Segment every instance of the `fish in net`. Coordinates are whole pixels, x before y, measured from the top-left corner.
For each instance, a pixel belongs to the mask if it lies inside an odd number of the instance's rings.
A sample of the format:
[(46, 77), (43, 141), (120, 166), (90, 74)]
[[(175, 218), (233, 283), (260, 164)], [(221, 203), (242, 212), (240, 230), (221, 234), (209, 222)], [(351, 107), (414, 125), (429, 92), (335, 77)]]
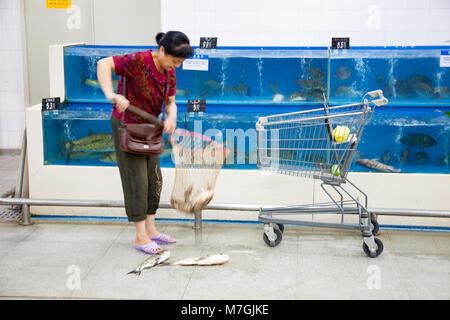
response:
[(205, 207), (213, 199), (215, 185), (220, 171), (229, 151), (222, 144), (215, 141), (208, 137), (201, 134), (180, 129), (177, 129), (171, 137), (172, 149), (172, 158), (175, 164), (175, 179), (171, 197), (171, 203), (174, 208), (182, 212), (189, 213), (193, 213), (198, 212)]

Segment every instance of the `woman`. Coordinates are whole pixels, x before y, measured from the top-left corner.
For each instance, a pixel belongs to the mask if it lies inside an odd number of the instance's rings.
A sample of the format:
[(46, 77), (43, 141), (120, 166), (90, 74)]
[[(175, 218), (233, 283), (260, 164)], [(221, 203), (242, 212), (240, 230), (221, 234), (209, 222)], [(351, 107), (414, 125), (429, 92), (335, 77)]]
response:
[[(164, 132), (171, 134), (176, 129), (177, 107), (175, 103), (176, 83), (175, 68), (180, 66), (186, 58), (194, 54), (188, 38), (183, 32), (171, 31), (166, 33), (158, 33), (156, 40), (158, 47), (157, 51), (150, 50), (123, 55), (110, 57), (99, 60), (97, 70), (97, 77), (106, 98), (114, 104), (111, 120), (118, 166), (121, 178), (126, 212), (128, 220), (135, 223), (136, 230), (135, 249), (151, 254), (156, 254), (162, 250), (159, 244), (176, 243), (175, 239), (158, 231), (155, 224), (155, 214), (159, 204), (162, 181), (158, 155), (137, 155), (124, 152), (120, 150), (119, 133), (120, 121), (122, 114), (130, 104), (142, 109), (157, 117), (161, 114), (165, 91), (165, 81), (167, 75), (169, 90), (164, 106), (167, 116), (164, 122)], [(143, 121), (129, 112), (125, 112), (125, 119), (126, 123), (138, 123)], [(116, 75), (120, 75), (117, 92), (114, 93), (112, 82), (112, 69)], [(123, 94), (123, 77), (127, 78), (127, 85), (126, 98)]]

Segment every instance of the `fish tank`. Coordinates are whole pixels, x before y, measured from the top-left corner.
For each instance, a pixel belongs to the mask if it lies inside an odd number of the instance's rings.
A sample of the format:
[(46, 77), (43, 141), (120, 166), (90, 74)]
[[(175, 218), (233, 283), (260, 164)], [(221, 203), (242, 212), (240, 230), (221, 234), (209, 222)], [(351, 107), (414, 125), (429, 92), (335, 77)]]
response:
[(377, 89), (382, 89), (385, 97), (389, 99), (389, 106), (450, 106), (450, 74), (447, 67), (440, 67), (440, 59), (442, 48), (428, 47), (410, 48), (377, 48), (357, 47), (350, 50), (330, 50), (330, 88), (329, 95), (331, 103), (336, 104), (349, 103), (347, 101), (358, 102), (363, 93)]
[[(447, 47), (392, 48), (358, 47), (345, 50), (335, 50), (324, 47), (307, 48), (303, 47), (225, 47), (212, 50), (203, 50), (196, 48), (196, 54), (208, 55), (208, 71), (186, 70), (181, 67), (176, 70), (177, 84), (176, 102), (178, 107), (177, 127), (201, 133), (221, 142), (231, 151), (224, 164), (223, 169), (257, 169), (256, 160), (257, 139), (255, 124), (259, 117), (321, 107), (325, 101), (332, 106), (360, 102), (365, 92), (381, 89), (389, 100), (388, 104), (375, 110), (371, 122), (366, 125), (353, 163), (349, 171), (364, 172), (449, 173), (450, 147), (450, 99), (448, 92), (450, 85), (450, 68), (440, 66), (440, 52)], [(106, 57), (157, 48), (155, 47), (89, 46), (70, 46), (64, 49), (65, 100), (57, 111), (45, 111), (42, 115), (44, 139), (44, 165), (59, 165), (116, 166), (110, 119), (112, 106), (103, 95), (96, 76), (97, 60)], [(174, 167), (169, 140), (165, 135), (165, 151), (160, 157), (161, 167)], [(187, 112), (187, 104), (189, 99), (206, 99), (206, 108), (204, 112)], [(118, 77), (113, 74), (113, 83), (116, 89)]]

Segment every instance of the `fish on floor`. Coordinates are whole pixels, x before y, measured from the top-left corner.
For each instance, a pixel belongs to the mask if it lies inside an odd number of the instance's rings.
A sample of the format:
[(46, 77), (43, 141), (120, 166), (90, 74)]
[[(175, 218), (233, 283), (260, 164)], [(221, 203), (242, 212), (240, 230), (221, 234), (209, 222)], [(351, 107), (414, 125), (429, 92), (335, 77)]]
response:
[(190, 266), (197, 265), (201, 266), (212, 265), (219, 265), (227, 263), (230, 259), (231, 258), (227, 255), (222, 253), (218, 254), (211, 254), (201, 257), (182, 259), (172, 264), (175, 265)]
[(170, 256), (170, 251), (166, 250), (163, 250), (158, 253), (154, 255), (151, 256), (145, 260), (133, 270), (127, 273), (128, 274), (135, 274), (139, 276), (143, 270), (151, 268), (159, 264), (161, 264), (168, 260)]

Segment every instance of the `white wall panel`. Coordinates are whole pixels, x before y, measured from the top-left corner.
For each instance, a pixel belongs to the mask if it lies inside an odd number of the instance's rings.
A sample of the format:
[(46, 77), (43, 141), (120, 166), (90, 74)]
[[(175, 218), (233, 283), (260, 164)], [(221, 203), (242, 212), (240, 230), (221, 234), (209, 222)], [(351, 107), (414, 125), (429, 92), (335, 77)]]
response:
[[(193, 44), (198, 45), (200, 36), (218, 36), (218, 46), (330, 46), (332, 36), (349, 36), (351, 45), (356, 46), (417, 45), (450, 45), (450, 1), (446, 0), (303, 0), (258, 0), (231, 1), (213, 0), (164, 0), (162, 7), (162, 30), (176, 29), (183, 31), (190, 37)], [(189, 21), (195, 21), (194, 27)]]

